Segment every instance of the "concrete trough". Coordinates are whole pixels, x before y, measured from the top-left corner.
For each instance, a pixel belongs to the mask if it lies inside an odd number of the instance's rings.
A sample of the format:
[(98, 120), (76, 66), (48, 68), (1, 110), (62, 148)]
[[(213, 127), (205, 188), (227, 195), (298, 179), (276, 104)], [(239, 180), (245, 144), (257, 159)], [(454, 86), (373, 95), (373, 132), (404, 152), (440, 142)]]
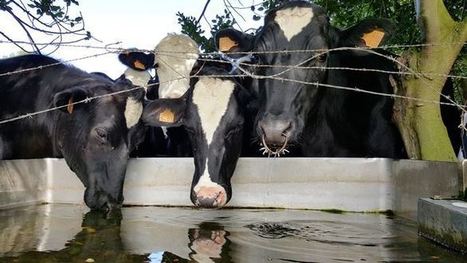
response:
[(456, 200), (435, 200), (427, 198), (419, 199), (418, 206), (418, 222), (420, 235), (438, 243), (467, 255), (467, 202)]
[[(234, 207), (263, 207), (309, 209), (334, 209), (346, 211), (371, 212), (390, 211), (415, 219), (418, 198), (437, 196), (446, 197), (458, 196), (463, 186), (457, 163), (407, 160), (397, 160), (378, 158), (240, 158), (233, 179), (233, 197), (227, 206)], [(75, 175), (71, 172), (63, 159), (37, 159), (33, 160), (0, 160), (0, 209), (34, 203), (60, 203), (83, 204), (84, 187)], [(191, 206), (189, 194), (194, 167), (192, 158), (142, 158), (130, 160), (124, 189), (125, 205)]]

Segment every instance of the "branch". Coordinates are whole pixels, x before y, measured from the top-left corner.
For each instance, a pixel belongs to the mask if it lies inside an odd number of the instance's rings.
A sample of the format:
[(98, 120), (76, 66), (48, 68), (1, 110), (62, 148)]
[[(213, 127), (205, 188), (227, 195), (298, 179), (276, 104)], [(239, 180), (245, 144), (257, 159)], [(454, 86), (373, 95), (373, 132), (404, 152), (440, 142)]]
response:
[(19, 48), (24, 52), (27, 53), (31, 53), (29, 52), (20, 45), (16, 43), (16, 41), (10, 38), (4, 33), (0, 31), (0, 35), (4, 36), (6, 39)]
[(37, 53), (41, 54), (40, 50), (35, 43), (33, 38), (30, 33), (27, 29), (23, 24), (22, 20), (17, 17), (11, 10), (7, 9), (6, 11), (14, 18), (23, 29), (27, 35), (29, 39), (31, 42), (31, 44), (36, 51)]
[(203, 9), (201, 14), (198, 19), (195, 25), (195, 27), (197, 26), (204, 15), (209, 4), (211, 0), (207, 0), (207, 1)]
[[(437, 43), (441, 42), (446, 41), (445, 37), (446, 32), (452, 33), (450, 31), (460, 26), (460, 33), (465, 31), (466, 21), (461, 22), (457, 23), (451, 16), (442, 0), (422, 0), (417, 2), (420, 5), (421, 15), (423, 19), (423, 25), (426, 32), (426, 42), (431, 43)], [(466, 41), (465, 35), (461, 35), (461, 39), (457, 40), (461, 43)]]

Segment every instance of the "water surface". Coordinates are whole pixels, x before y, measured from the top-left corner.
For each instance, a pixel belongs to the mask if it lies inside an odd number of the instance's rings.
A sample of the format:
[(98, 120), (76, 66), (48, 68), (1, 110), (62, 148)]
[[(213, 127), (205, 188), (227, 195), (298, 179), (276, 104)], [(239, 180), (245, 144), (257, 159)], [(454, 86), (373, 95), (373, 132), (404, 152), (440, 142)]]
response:
[(121, 213), (106, 214), (90, 212), (83, 207), (71, 205), (42, 205), (16, 209), (0, 211), (0, 262), (408, 262), (466, 262), (463, 256), (433, 244), (417, 235), (416, 225), (408, 221), (381, 214), (332, 213), (298, 210), (235, 209), (207, 210), (187, 208), (131, 207), (122, 209)]

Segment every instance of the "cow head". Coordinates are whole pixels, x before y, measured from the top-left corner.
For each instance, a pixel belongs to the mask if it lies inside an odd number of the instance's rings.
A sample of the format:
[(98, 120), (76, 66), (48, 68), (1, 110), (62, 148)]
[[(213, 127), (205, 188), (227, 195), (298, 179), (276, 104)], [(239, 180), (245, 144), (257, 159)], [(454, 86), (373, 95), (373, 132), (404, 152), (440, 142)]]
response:
[[(366, 56), (366, 51), (332, 51), (340, 47), (369, 47), (374, 48), (381, 44), (389, 35), (392, 30), (391, 24), (385, 20), (366, 20), (346, 30), (342, 31), (329, 25), (329, 19), (322, 7), (303, 1), (291, 1), (269, 12), (265, 18), (264, 26), (256, 36), (252, 50), (258, 58), (259, 66), (252, 72), (260, 77), (252, 85), (258, 90), (260, 106), (256, 122), (257, 133), (267, 152), (277, 155), (286, 152), (287, 143), (299, 142), (310, 114), (320, 109), (316, 105), (322, 93), (323, 88), (319, 88), (319, 83), (327, 83), (329, 79), (333, 78), (326, 69), (327, 66), (339, 66), (339, 60), (343, 53), (351, 53), (357, 56)], [(231, 42), (241, 43), (235, 34), (230, 34)]]
[(147, 124), (153, 126), (163, 126), (170, 127), (183, 125), (190, 138), (194, 157), (195, 169), (191, 187), (191, 200), (195, 205), (203, 207), (222, 207), (230, 200), (232, 193), (230, 180), (232, 176), (241, 151), (244, 119), (243, 114), (244, 106), (250, 98), (248, 91), (231, 78), (221, 78), (214, 75), (227, 75), (221, 68), (205, 66), (198, 76), (191, 80), (190, 88), (184, 96), (176, 99), (160, 99), (150, 102), (145, 108), (143, 114), (143, 121)]
[[(146, 97), (151, 100), (157, 98), (178, 98), (185, 94), (189, 87), (189, 77), (193, 67), (198, 57), (199, 50), (197, 44), (190, 37), (180, 34), (170, 34), (162, 39), (156, 47), (153, 53), (136, 50), (128, 50), (118, 55), (120, 62), (128, 67), (124, 74), (125, 78), (131, 81), (135, 85), (144, 87), (149, 83)], [(150, 83), (151, 76), (147, 70), (156, 69), (157, 79), (156, 83)]]
[[(62, 108), (62, 112), (57, 116), (55, 132), (58, 149), (62, 154), (70, 168), (76, 173), (86, 188), (84, 199), (86, 205), (93, 209), (110, 209), (121, 206), (123, 199), (123, 184), (130, 151), (144, 138), (144, 132), (140, 119), (143, 109), (143, 90), (135, 90), (110, 96), (107, 94), (127, 90), (135, 87), (125, 80), (114, 82), (95, 75), (90, 75), (87, 79), (74, 83), (72, 87), (58, 93), (54, 97), (54, 105)], [(102, 96), (84, 103), (73, 104), (95, 96)]]

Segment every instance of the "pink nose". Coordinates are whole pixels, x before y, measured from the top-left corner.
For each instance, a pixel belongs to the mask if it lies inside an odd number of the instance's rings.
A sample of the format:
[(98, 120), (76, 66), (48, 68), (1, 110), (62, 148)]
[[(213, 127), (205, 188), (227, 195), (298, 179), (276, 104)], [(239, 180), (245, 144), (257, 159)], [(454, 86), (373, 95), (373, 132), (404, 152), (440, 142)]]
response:
[(196, 206), (207, 208), (218, 208), (222, 207), (226, 204), (227, 200), (227, 195), (225, 189), (219, 185), (214, 186), (202, 186), (195, 190), (196, 199), (193, 201)]

